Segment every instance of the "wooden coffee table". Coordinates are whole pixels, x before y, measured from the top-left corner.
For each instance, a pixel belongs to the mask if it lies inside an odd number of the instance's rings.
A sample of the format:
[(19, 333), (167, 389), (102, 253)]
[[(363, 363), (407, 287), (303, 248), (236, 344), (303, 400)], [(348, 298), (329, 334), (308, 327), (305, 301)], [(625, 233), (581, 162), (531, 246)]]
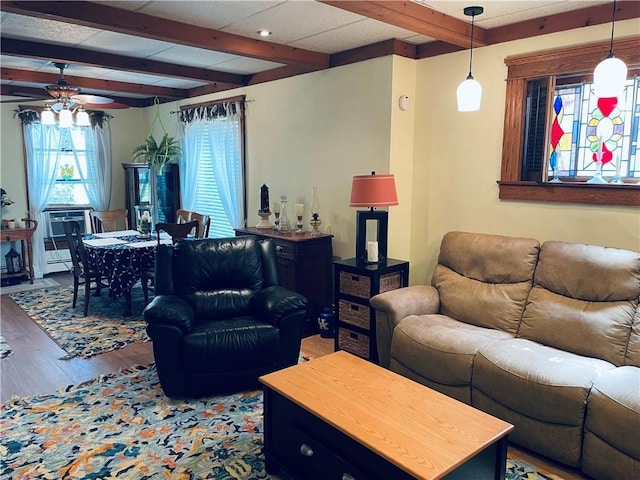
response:
[(508, 433), (513, 429), (512, 425), (344, 351), (334, 353), (260, 377), (264, 387), (264, 445), (267, 473), (275, 473), (282, 467), (299, 479), (346, 480), (390, 480), (417, 479), (504, 480)]

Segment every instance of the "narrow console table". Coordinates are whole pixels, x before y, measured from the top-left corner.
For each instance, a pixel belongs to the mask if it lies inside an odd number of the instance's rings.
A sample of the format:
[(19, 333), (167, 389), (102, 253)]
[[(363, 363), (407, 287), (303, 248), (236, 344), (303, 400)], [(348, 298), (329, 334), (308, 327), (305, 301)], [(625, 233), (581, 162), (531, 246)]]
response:
[(26, 275), (30, 281), (30, 283), (34, 283), (33, 259), (32, 246), (32, 240), (33, 234), (37, 228), (38, 222), (32, 219), (21, 219), (25, 226), (20, 228), (8, 228), (8, 222), (5, 220), (2, 221), (2, 228), (0, 231), (1, 242), (7, 242), (22, 241), (21, 247), (23, 263), (23, 268), (22, 272), (12, 273), (2, 273), (2, 278), (15, 278), (22, 277)]
[(331, 289), (332, 275), (332, 235), (324, 234), (313, 235), (309, 232), (299, 233), (282, 233), (272, 229), (260, 229), (252, 227), (235, 229), (236, 236), (247, 235), (252, 235), (262, 239), (267, 238), (274, 239), (278, 260), (280, 279), (283, 286), (305, 296), (309, 301), (308, 315), (303, 332), (304, 337), (319, 333), (317, 321), (318, 314), (321, 308), (332, 305), (332, 293)]

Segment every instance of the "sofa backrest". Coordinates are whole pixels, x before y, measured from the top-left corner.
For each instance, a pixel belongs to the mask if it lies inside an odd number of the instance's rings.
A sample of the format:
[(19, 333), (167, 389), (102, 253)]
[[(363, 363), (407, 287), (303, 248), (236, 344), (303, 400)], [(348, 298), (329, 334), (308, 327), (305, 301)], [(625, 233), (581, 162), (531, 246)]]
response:
[(621, 249), (556, 241), (547, 241), (542, 244), (540, 255), (534, 278), (534, 283), (518, 335), (537, 342), (581, 355), (602, 359), (618, 366), (624, 364), (632, 327), (638, 306), (640, 294), (640, 253)]
[(279, 284), (275, 247), (272, 240), (257, 241), (254, 236), (213, 239), (180, 240), (172, 249), (169, 269), (163, 260), (164, 255), (157, 255), (156, 277), (168, 274), (172, 279), (171, 291), (162, 293), (170, 293), (184, 298), (193, 306), (197, 317), (204, 314), (208, 320), (246, 314), (251, 299), (258, 290)]
[(536, 239), (512, 237), (479, 233), (449, 232), (442, 239), (438, 261), (431, 283), (439, 292), (441, 313), (461, 321), (484, 327), (497, 329), (516, 334), (531, 288), (540, 245)]

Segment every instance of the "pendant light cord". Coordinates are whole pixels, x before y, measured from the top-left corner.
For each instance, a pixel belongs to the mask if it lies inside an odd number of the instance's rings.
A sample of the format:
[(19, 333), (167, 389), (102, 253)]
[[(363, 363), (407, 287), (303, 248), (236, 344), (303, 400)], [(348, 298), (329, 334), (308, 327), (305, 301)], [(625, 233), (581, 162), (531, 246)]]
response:
[(612, 15), (612, 19), (611, 24), (612, 22), (611, 35), (609, 57), (610, 58), (614, 57), (613, 51), (614, 37), (615, 16), (616, 10), (616, 0), (614, 0), (613, 3)]
[(468, 79), (472, 79), (472, 65), (473, 49), (474, 29), (474, 23), (475, 15), (472, 15), (471, 33), (470, 52), (469, 70)]

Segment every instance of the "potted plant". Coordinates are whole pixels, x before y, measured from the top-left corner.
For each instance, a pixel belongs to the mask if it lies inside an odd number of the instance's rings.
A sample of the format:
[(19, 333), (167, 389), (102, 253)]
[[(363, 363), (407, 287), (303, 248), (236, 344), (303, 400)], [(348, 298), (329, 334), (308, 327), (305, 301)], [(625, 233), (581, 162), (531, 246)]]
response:
[(133, 151), (134, 161), (138, 161), (138, 159), (156, 167), (157, 175), (163, 174), (164, 166), (175, 157), (181, 154), (181, 149), (179, 143), (175, 138), (170, 136), (165, 132), (159, 144), (151, 133), (147, 138), (144, 143), (136, 147)]

